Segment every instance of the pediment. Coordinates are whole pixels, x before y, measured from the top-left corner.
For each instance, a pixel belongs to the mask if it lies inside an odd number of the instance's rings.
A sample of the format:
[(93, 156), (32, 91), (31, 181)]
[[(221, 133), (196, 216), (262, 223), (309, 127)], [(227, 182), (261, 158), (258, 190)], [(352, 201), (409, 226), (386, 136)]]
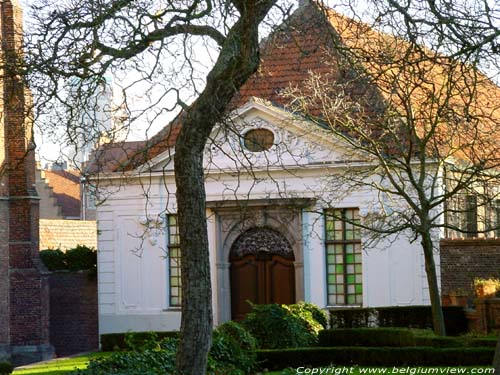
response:
[[(335, 137), (333, 133), (309, 121), (297, 118), (284, 110), (258, 99), (252, 99), (244, 106), (235, 111), (229, 119), (215, 128), (212, 133), (204, 154), (204, 162), (207, 172), (221, 170), (229, 172), (233, 170), (240, 171), (245, 168), (272, 169), (303, 167), (310, 165), (337, 164), (352, 161), (367, 160), (360, 153), (350, 147), (343, 141)], [(265, 129), (271, 132), (274, 137), (272, 146), (266, 151), (254, 152), (245, 147), (244, 137), (247, 132), (256, 129)], [(174, 149), (171, 148), (150, 161), (142, 168), (154, 171), (173, 170), (173, 159)]]

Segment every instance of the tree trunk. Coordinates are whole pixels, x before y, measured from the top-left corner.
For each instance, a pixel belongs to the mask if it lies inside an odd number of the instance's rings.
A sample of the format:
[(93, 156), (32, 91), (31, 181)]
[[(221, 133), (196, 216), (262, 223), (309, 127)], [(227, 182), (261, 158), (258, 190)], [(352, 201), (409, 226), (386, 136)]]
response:
[(211, 343), (211, 333), (213, 323), (208, 239), (206, 217), (206, 204), (204, 184), (203, 154), (206, 143), (215, 124), (221, 121), (233, 96), (259, 65), (258, 26), (276, 0), (233, 0), (233, 4), (241, 15), (229, 32), (214, 67), (207, 77), (206, 87), (195, 102), (183, 113), (181, 131), (176, 142), (174, 161), (179, 227), (181, 258), (182, 300), (181, 337), (177, 354), (177, 372), (183, 375), (202, 375), (206, 374), (207, 357)]
[(494, 357), (493, 364), (493, 368), (495, 369), (495, 373), (498, 374), (500, 373), (500, 338), (499, 341), (497, 343)]
[(445, 336), (446, 334), (443, 311), (442, 311), (439, 288), (437, 279), (436, 268), (434, 260), (433, 247), (431, 237), (429, 233), (423, 233), (421, 242), (424, 253), (426, 274), (428, 283), (431, 303), (432, 316), (434, 333), (440, 336)]
[(181, 261), (182, 273), (182, 319), (181, 326), (182, 338), (180, 344), (178, 362), (177, 366), (180, 374), (205, 374), (207, 362), (207, 354), (211, 346), (212, 311), (211, 285), (207, 228), (205, 209), (205, 197), (202, 158), (202, 153), (196, 152), (183, 152), (178, 149), (175, 158), (175, 170), (183, 173), (176, 173), (178, 215), (182, 255)]

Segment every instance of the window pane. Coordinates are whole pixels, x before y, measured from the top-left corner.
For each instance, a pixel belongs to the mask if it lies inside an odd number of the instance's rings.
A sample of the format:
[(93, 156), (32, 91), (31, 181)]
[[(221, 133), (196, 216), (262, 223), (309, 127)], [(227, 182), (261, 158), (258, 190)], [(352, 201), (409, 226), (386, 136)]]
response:
[(325, 247), (327, 266), (327, 285), (328, 297), (327, 299), (329, 304), (362, 304), (362, 259), (360, 239), (360, 230), (355, 224), (360, 222), (359, 212), (358, 209), (337, 209), (333, 211), (327, 211), (325, 217), (325, 234), (326, 242)]
[(253, 152), (259, 152), (264, 151), (269, 149), (273, 146), (274, 142), (274, 134), (270, 130), (264, 129), (252, 129), (244, 134), (243, 139), (243, 143), (246, 149)]
[(181, 303), (181, 284), (180, 261), (180, 254), (178, 230), (178, 223), (176, 215), (168, 215), (169, 249), (169, 297), (170, 295), (169, 303), (171, 307), (178, 307)]

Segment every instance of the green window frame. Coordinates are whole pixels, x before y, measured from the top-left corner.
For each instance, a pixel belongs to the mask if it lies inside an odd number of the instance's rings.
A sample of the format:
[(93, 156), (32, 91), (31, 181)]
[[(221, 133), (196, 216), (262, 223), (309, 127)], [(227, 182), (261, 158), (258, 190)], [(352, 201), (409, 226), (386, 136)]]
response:
[(182, 299), (181, 276), (181, 262), (180, 253), (179, 230), (178, 226), (177, 215), (167, 215), (168, 225), (168, 259), (169, 281), (169, 307), (180, 307)]
[(325, 210), (325, 238), (327, 289), (327, 306), (348, 305), (352, 305), (361, 306), (363, 297), (362, 274), (362, 252), (360, 227), (355, 224), (360, 224), (359, 209), (355, 208), (344, 208), (340, 209)]

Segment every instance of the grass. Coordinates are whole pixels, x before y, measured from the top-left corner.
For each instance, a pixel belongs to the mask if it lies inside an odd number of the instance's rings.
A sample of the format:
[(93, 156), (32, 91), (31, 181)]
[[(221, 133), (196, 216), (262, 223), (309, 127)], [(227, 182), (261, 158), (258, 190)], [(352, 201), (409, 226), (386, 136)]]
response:
[(82, 369), (86, 368), (90, 359), (106, 357), (113, 353), (108, 352), (96, 352), (71, 358), (57, 359), (33, 365), (26, 368), (16, 370), (12, 373), (15, 375), (29, 375), (33, 374), (40, 375), (60, 375), (67, 374), (76, 369)]
[[(91, 359), (101, 358), (110, 356), (113, 352), (95, 352), (71, 358), (56, 359), (33, 365), (26, 368), (15, 370), (13, 375), (65, 375), (77, 369), (85, 369)], [(335, 367), (330, 368), (329, 372), (324, 370), (323, 374), (352, 375), (389, 375), (404, 374), (408, 375), (429, 374), (428, 367), (409, 367), (414, 371), (396, 372), (392, 372), (393, 367), (381, 368), (339, 366), (336, 372), (334, 371)], [(272, 375), (321, 374), (320, 369), (313, 372), (311, 368), (307, 368), (307, 372), (304, 371), (298, 372), (294, 369), (266, 372), (262, 375)], [(484, 370), (476, 373), (488, 375), (493, 373), (484, 371), (487, 367), (479, 366), (478, 367), (450, 367), (447, 369), (456, 369), (454, 374), (471, 374), (471, 368), (480, 368)], [(439, 372), (442, 374), (451, 374), (454, 372)]]
[(321, 375), (321, 369), (323, 370), (323, 374), (348, 375), (401, 375), (399, 374), (413, 375), (426, 374), (424, 375), (435, 374), (464, 374), (462, 375), (479, 374), (490, 375), (494, 374), (494, 369), (491, 367), (478, 366), (456, 367), (444, 367), (440, 366), (432, 367), (417, 367), (419, 366), (403, 367), (399, 366), (393, 367), (368, 367), (346, 366), (333, 366), (329, 368), (319, 368), (314, 369), (310, 368), (305, 369), (303, 368), (298, 371), (295, 369), (290, 369), (263, 373), (266, 375), (300, 375), (304, 374), (311, 375)]

